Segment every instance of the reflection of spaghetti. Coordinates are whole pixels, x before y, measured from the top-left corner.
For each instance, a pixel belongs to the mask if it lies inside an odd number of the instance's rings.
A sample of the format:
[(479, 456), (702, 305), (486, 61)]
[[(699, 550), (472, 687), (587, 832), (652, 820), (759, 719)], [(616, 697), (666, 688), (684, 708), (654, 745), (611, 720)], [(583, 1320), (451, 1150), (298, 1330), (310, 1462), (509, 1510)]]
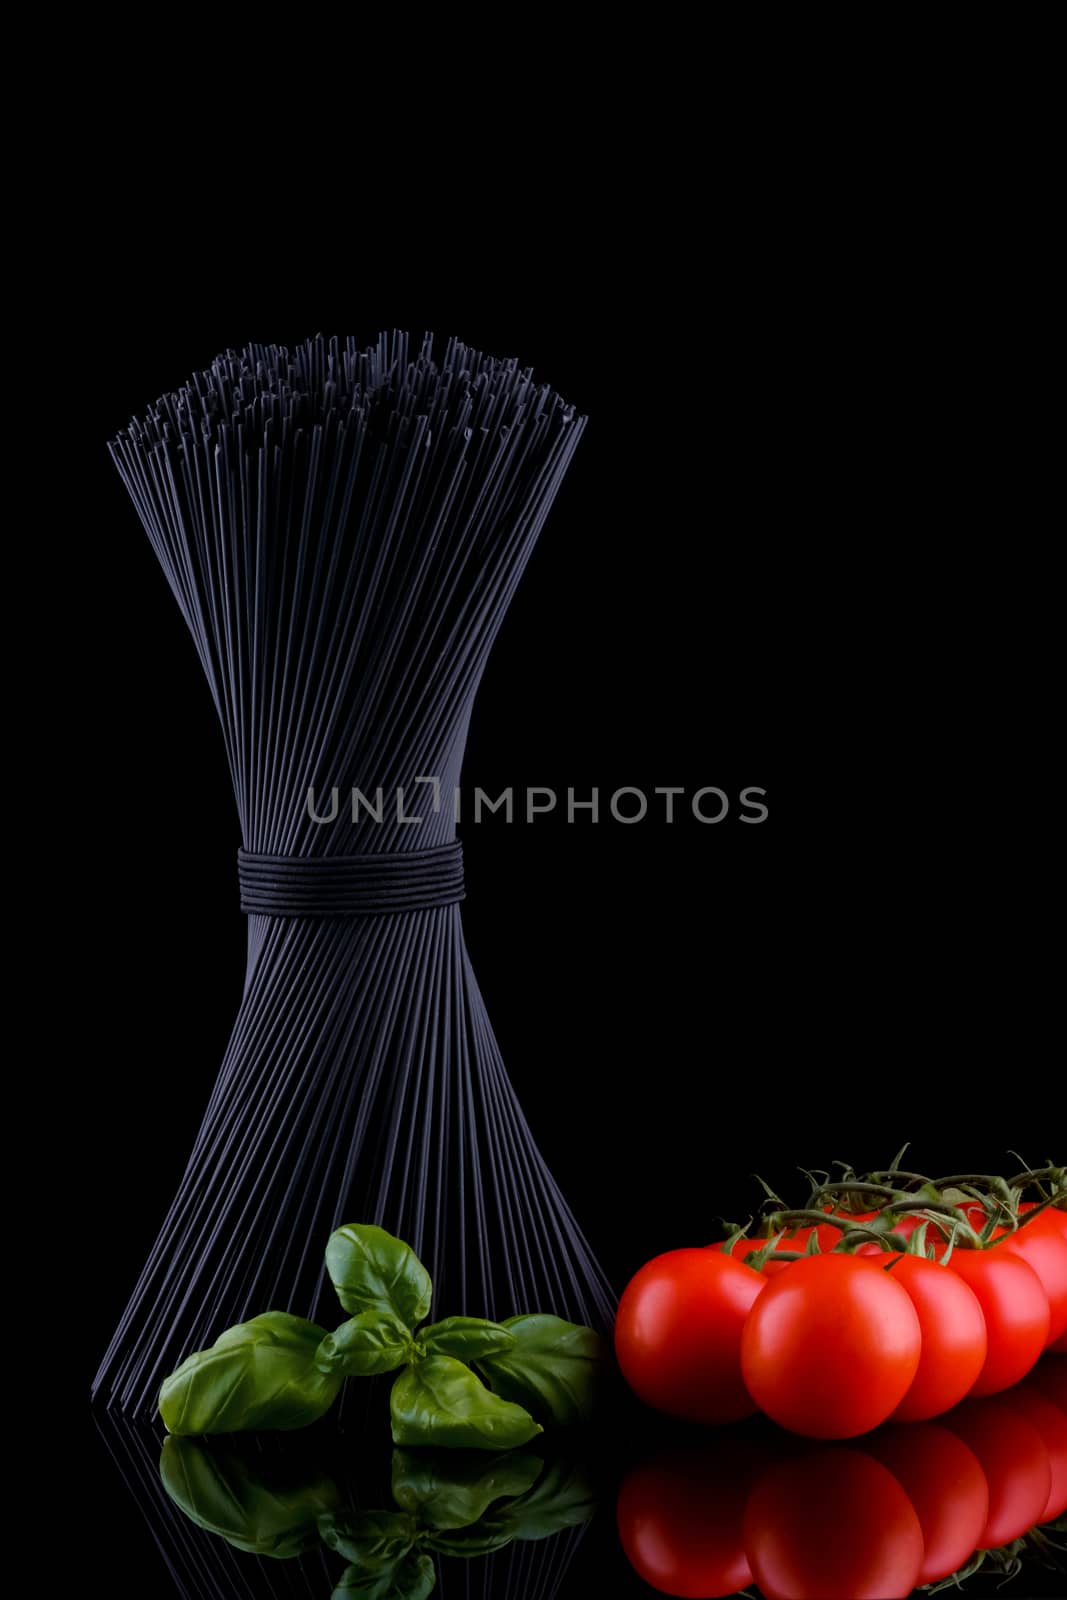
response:
[(753, 1583), (780, 1600), (852, 1600), (865, 1594), (904, 1600), (919, 1586), (981, 1569), (1012, 1576), (1028, 1564), (1065, 1570), (1062, 1534), (1047, 1527), (1067, 1510), (1067, 1376), (1059, 1359), (1051, 1356), (1018, 1387), (991, 1398), (968, 1401), (932, 1422), (885, 1426), (859, 1439), (831, 1445), (810, 1443), (762, 1426), (719, 1432), (705, 1444), (665, 1450), (643, 1461), (628, 1474), (619, 1493), (618, 1521), (625, 1552), (637, 1572), (663, 1594), (682, 1596), (729, 1596)]
[(99, 1426), (105, 1443), (142, 1512), (182, 1600), (326, 1600), (333, 1594), (456, 1595), (551, 1600), (563, 1583), (595, 1504), (590, 1473), (582, 1459), (559, 1452), (374, 1451), (361, 1428), (355, 1435), (317, 1429), (314, 1434), (216, 1440), (166, 1439), (163, 1445), (145, 1425), (102, 1415)]
[[(315, 1316), (323, 1279), (316, 1242), (345, 1220), (376, 1221), (413, 1244), (451, 1308), (491, 1317), (544, 1308), (586, 1324), (610, 1321), (611, 1294), (536, 1147), (508, 1080), (467, 955), (460, 922), (461, 869), (451, 808), (433, 801), (457, 786), (471, 707), (489, 651), (580, 435), (583, 419), (513, 362), (491, 360), (450, 341), (438, 366), (429, 340), (413, 355), (401, 334), (366, 351), (320, 337), (294, 351), (256, 345), (224, 357), (121, 434), (111, 451), (190, 629), (222, 723), (243, 835), (242, 898), (250, 919), (245, 998), (185, 1176), (96, 1381), (111, 1405), (148, 1414), (163, 1374), (226, 1327), (271, 1307)], [(323, 827), (308, 812), (309, 791), (326, 795), (339, 778), (366, 793), (406, 794), (406, 808)]]

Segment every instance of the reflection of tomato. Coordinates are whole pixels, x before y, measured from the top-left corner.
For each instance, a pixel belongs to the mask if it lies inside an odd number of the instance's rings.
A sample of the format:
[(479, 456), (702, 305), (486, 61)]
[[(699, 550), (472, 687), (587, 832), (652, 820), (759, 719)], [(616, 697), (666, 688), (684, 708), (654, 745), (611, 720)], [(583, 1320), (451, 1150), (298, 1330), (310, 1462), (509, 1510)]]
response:
[(1058, 1406), (1067, 1417), (1067, 1364), (1053, 1359), (1048, 1359), (1040, 1362), (1026, 1380), (1027, 1387), (1035, 1388)]
[(984, 1250), (960, 1248), (952, 1253), (949, 1266), (973, 1291), (982, 1308), (987, 1328), (988, 1352), (980, 1376), (970, 1392), (974, 1396), (990, 1395), (1006, 1388), (1029, 1373), (1044, 1348), (1049, 1326), (1049, 1307), (1046, 1293), (1032, 1268), (1019, 1257), (996, 1247)]
[(998, 1402), (1028, 1419), (1038, 1431), (1049, 1455), (1051, 1474), (1051, 1485), (1049, 1497), (1040, 1519), (1043, 1523), (1052, 1520), (1067, 1510), (1067, 1419), (1056, 1404), (1028, 1381), (1005, 1392)]
[(1028, 1223), (1009, 1236), (1005, 1234), (995, 1248), (995, 1253), (1003, 1251), (1016, 1255), (1028, 1263), (1039, 1278), (1048, 1299), (1050, 1308), (1050, 1324), (1046, 1344), (1054, 1345), (1067, 1328), (1067, 1240), (1061, 1235), (1058, 1214), (1043, 1213), (1032, 1222)]
[(925, 1549), (916, 1584), (932, 1583), (953, 1574), (971, 1558), (988, 1523), (989, 1493), (985, 1476), (974, 1452), (958, 1437), (937, 1423), (882, 1427), (863, 1441), (863, 1449), (889, 1469), (905, 1491), (919, 1517)]
[(923, 1539), (919, 1518), (906, 1493), (891, 1472), (859, 1448), (826, 1448), (775, 1464), (763, 1474), (749, 1498), (744, 1517), (744, 1546), (755, 1580), (767, 1600), (900, 1600), (912, 1593), (922, 1566)]
[(615, 1328), (616, 1353), (622, 1374), (641, 1401), (666, 1413), (697, 1422), (725, 1423), (750, 1415), (756, 1409), (742, 1382), (739, 1355), (742, 1330), (752, 1303), (768, 1285), (760, 1274), (719, 1251), (694, 1248), (671, 1251), (652, 1259), (634, 1275), (620, 1299)]
[(919, 1256), (889, 1256), (891, 1277), (906, 1290), (917, 1312), (923, 1339), (916, 1377), (892, 1417), (897, 1421), (917, 1421), (936, 1416), (951, 1408), (968, 1394), (983, 1368), (987, 1352), (987, 1336), (984, 1315), (975, 1294), (961, 1278), (938, 1263)]
[(618, 1529), (623, 1548), (633, 1568), (644, 1581), (661, 1592), (688, 1600), (701, 1600), (733, 1594), (753, 1581), (743, 1547), (742, 1529), (745, 1504), (757, 1469), (757, 1460), (749, 1445), (725, 1442), (716, 1448), (668, 1451), (635, 1468), (622, 1483), (617, 1504)]
[(1051, 1471), (1048, 1452), (1037, 1429), (1027, 1418), (1014, 1412), (999, 1400), (982, 1402), (967, 1401), (943, 1419), (941, 1424), (963, 1439), (978, 1458), (987, 1479), (989, 1491), (989, 1519), (976, 1548), (995, 1548), (1018, 1538), (1040, 1522), (1051, 1491)]
[(918, 1316), (906, 1291), (875, 1264), (843, 1254), (807, 1257), (770, 1282), (751, 1308), (741, 1340), (741, 1365), (746, 1386), (756, 1403), (779, 1424), (812, 1438), (849, 1438), (876, 1427), (901, 1403), (919, 1365), (921, 1338)]

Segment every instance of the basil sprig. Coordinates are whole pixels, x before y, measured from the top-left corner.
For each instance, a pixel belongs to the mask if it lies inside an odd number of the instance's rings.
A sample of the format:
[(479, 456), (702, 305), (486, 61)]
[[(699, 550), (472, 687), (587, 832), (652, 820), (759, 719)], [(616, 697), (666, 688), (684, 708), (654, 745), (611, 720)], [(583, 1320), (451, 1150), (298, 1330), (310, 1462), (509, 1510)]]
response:
[(210, 1349), (191, 1355), (163, 1384), (159, 1399), (160, 1413), (169, 1432), (179, 1436), (231, 1433), (267, 1429), (292, 1430), (314, 1423), (330, 1409), (341, 1387), (342, 1377), (319, 1369), (316, 1357), (326, 1331), (307, 1320), (279, 1312), (269, 1312), (224, 1332)]
[[(330, 1408), (345, 1378), (397, 1372), (390, 1399), (393, 1441), (399, 1445), (506, 1451), (530, 1442), (546, 1425), (567, 1426), (588, 1421), (606, 1363), (605, 1343), (592, 1331), (547, 1315), (522, 1315), (502, 1323), (459, 1315), (425, 1326), (433, 1298), (430, 1276), (409, 1246), (374, 1225), (346, 1224), (331, 1236), (326, 1253), (327, 1270), (348, 1319), (331, 1333), (302, 1318), (272, 1311), (228, 1331), (208, 1350), (192, 1355), (162, 1385), (159, 1409), (169, 1433), (182, 1436), (303, 1427), (321, 1418)], [(404, 1577), (417, 1588), (421, 1579), (413, 1570)]]
[(500, 1398), (483, 1384), (473, 1371), (456, 1357), (429, 1355), (416, 1358), (394, 1384), (390, 1398), (393, 1443), (407, 1446), (438, 1445), (450, 1448), (510, 1449), (527, 1443), (544, 1429), (522, 1406)]
[(526, 1406), (535, 1417), (547, 1424), (571, 1427), (591, 1420), (606, 1369), (605, 1343), (594, 1331), (550, 1315), (530, 1314), (509, 1318), (501, 1325), (512, 1335), (512, 1344), (474, 1357), (496, 1392), (510, 1401)]

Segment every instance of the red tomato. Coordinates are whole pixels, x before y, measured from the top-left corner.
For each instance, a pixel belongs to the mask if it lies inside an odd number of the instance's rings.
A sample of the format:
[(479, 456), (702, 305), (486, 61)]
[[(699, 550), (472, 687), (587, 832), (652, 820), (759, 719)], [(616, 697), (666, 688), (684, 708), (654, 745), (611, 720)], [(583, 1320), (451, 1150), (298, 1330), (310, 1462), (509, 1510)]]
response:
[[(915, 1213), (907, 1213), (897, 1219), (893, 1225), (893, 1231), (906, 1240), (919, 1228), (923, 1219)], [(876, 1256), (887, 1254), (882, 1244), (873, 1239), (857, 1246), (854, 1253), (863, 1256)]]
[(692, 1248), (671, 1251), (652, 1259), (634, 1275), (620, 1299), (615, 1327), (615, 1351), (624, 1378), (643, 1402), (668, 1414), (703, 1423), (726, 1423), (750, 1415), (756, 1409), (742, 1382), (739, 1355), (741, 1335), (749, 1309), (768, 1284), (760, 1274), (721, 1252)]
[[(738, 1238), (729, 1252), (735, 1259), (744, 1260), (765, 1247), (767, 1241)], [(774, 1276), (787, 1268), (791, 1263), (787, 1261), (768, 1261), (759, 1269), (764, 1277)], [(725, 1240), (705, 1247), (710, 1250), (717, 1250), (722, 1254), (722, 1245)], [(790, 1245), (789, 1248), (801, 1248)]]
[(823, 1253), (830, 1253), (843, 1237), (843, 1230), (831, 1223), (800, 1227), (794, 1233), (786, 1234), (780, 1242), (779, 1249), (802, 1251), (807, 1249), (809, 1241), (813, 1233), (817, 1235), (819, 1251)]
[(999, 1247), (983, 1250), (956, 1248), (948, 1265), (972, 1289), (981, 1306), (986, 1323), (988, 1344), (986, 1361), (970, 1394), (976, 1397), (996, 1393), (1019, 1381), (1034, 1365), (1045, 1346), (1049, 1321), (1048, 1297), (1032, 1268), (1019, 1257)]
[(882, 1427), (863, 1442), (863, 1450), (887, 1467), (904, 1489), (919, 1517), (925, 1549), (917, 1584), (933, 1583), (954, 1573), (971, 1558), (988, 1523), (989, 1493), (986, 1477), (974, 1452), (958, 1437), (938, 1424), (923, 1423), (916, 1425)]
[(946, 1412), (969, 1393), (985, 1365), (987, 1350), (987, 1336), (984, 1315), (976, 1296), (960, 1277), (936, 1262), (917, 1256), (888, 1256), (887, 1260), (894, 1262), (889, 1275), (906, 1290), (917, 1312), (922, 1338), (920, 1360), (914, 1380), (892, 1416), (894, 1421), (920, 1421)]
[(989, 1519), (976, 1548), (983, 1549), (995, 1548), (1023, 1535), (1040, 1522), (1051, 1491), (1051, 1470), (1048, 1452), (1036, 1427), (1026, 1418), (1012, 1411), (1000, 1401), (967, 1401), (943, 1419), (941, 1425), (950, 1429), (970, 1447), (982, 1466), (989, 1488)]
[(755, 1580), (766, 1600), (905, 1600), (918, 1581), (923, 1555), (923, 1538), (918, 1515), (903, 1488), (890, 1471), (861, 1450), (824, 1448), (772, 1466), (761, 1477), (748, 1500), (744, 1518), (744, 1546)]
[(1040, 1217), (1029, 1225), (1046, 1228), (1067, 1242), (1067, 1209), (1055, 1206), (1051, 1206), (1045, 1209)]
[[(850, 1228), (860, 1227), (872, 1221), (880, 1214), (876, 1211), (869, 1211), (854, 1213), (824, 1205), (823, 1209), (844, 1220)], [(838, 1242), (843, 1235), (841, 1231), (835, 1230), (837, 1237), (834, 1243)]]
[(865, 1432), (886, 1419), (902, 1401), (915, 1376), (920, 1360), (921, 1336), (918, 1315), (906, 1291), (875, 1264), (846, 1255), (807, 1257), (769, 1283), (751, 1309), (740, 1343), (743, 1379), (757, 1405), (782, 1426), (813, 1438), (848, 1438)]
[(744, 1508), (762, 1459), (737, 1441), (703, 1450), (683, 1449), (665, 1452), (631, 1470), (621, 1487), (617, 1504), (617, 1521), (622, 1547), (632, 1567), (644, 1581), (658, 1591), (687, 1600), (732, 1595), (753, 1581), (744, 1551), (742, 1536)]
[[(782, 1251), (803, 1253), (806, 1249), (812, 1233), (817, 1233), (820, 1252), (829, 1253), (838, 1244), (842, 1236), (841, 1230), (830, 1224), (813, 1227), (803, 1227), (784, 1235), (778, 1242), (777, 1248)], [(768, 1239), (755, 1239), (739, 1236), (731, 1248), (730, 1254), (740, 1259), (744, 1259), (767, 1246)], [(792, 1262), (768, 1260), (761, 1269), (764, 1276), (773, 1276), (780, 1273), (790, 1266)], [(724, 1241), (718, 1241), (705, 1248), (721, 1251)]]
[(1003, 1394), (998, 1402), (1030, 1421), (1038, 1431), (1049, 1455), (1052, 1482), (1048, 1501), (1040, 1518), (1040, 1522), (1048, 1522), (1061, 1515), (1067, 1508), (1067, 1418), (1056, 1404), (1028, 1380)]
[(994, 1237), (1003, 1240), (996, 1245), (996, 1250), (1010, 1252), (1027, 1262), (1040, 1280), (1050, 1305), (1050, 1323), (1046, 1346), (1054, 1345), (1067, 1328), (1067, 1238), (1060, 1235), (1057, 1219), (1047, 1211), (1009, 1236), (1004, 1230), (998, 1230)]
[[(1067, 1211), (1056, 1207), (1050, 1207), (1035, 1221), (1027, 1225), (1028, 1229), (1032, 1227), (1045, 1229), (1067, 1243)], [(1056, 1354), (1067, 1354), (1067, 1327), (1056, 1337), (1050, 1339), (1047, 1349)], [(1050, 1304), (1050, 1317), (1052, 1313)]]

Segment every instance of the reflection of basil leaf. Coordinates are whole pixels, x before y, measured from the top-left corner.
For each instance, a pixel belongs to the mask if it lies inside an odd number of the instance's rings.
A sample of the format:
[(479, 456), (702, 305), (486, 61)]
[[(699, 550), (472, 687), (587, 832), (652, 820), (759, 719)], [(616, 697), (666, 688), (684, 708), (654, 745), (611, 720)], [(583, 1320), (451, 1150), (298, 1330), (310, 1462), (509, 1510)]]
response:
[(514, 1540), (539, 1540), (585, 1522), (595, 1509), (592, 1487), (584, 1468), (565, 1461), (550, 1461), (536, 1484), (516, 1499), (503, 1501), (493, 1507), (474, 1525), (453, 1530), (434, 1531), (424, 1537), (425, 1547), (441, 1554), (465, 1557), (485, 1554), (503, 1547)]
[(291, 1430), (309, 1425), (327, 1412), (340, 1388), (341, 1377), (320, 1373), (315, 1364), (316, 1351), (327, 1331), (304, 1319), (279, 1312), (269, 1312), (226, 1331), (210, 1349), (192, 1355), (163, 1383), (158, 1405), (167, 1430), (174, 1435), (220, 1434), (261, 1429)]
[(303, 1483), (276, 1485), (268, 1481), (271, 1464), (263, 1455), (250, 1461), (233, 1450), (218, 1450), (190, 1439), (169, 1437), (164, 1441), (160, 1464), (161, 1481), (168, 1495), (186, 1516), (200, 1527), (220, 1536), (241, 1551), (278, 1559), (294, 1557), (319, 1544), (317, 1518), (335, 1504), (339, 1491), (331, 1478), (312, 1476)]
[(427, 1354), (453, 1356), (468, 1363), (509, 1349), (516, 1344), (515, 1336), (504, 1326), (484, 1319), (457, 1316), (445, 1319), (422, 1330), (418, 1342)]
[(413, 1349), (409, 1330), (393, 1314), (370, 1310), (353, 1317), (323, 1339), (317, 1353), (317, 1363), (321, 1371), (348, 1376), (367, 1376), (394, 1370), (410, 1359)]
[(329, 1275), (344, 1309), (353, 1314), (371, 1311), (392, 1313), (410, 1330), (426, 1317), (430, 1309), (432, 1290), (430, 1277), (410, 1247), (379, 1228), (371, 1225), (349, 1224), (335, 1231), (328, 1242), (325, 1258)]
[(417, 1516), (421, 1525), (437, 1530), (457, 1529), (475, 1523), (495, 1500), (522, 1495), (535, 1483), (542, 1468), (540, 1457), (506, 1452), (493, 1457), (462, 1455), (446, 1451), (421, 1452), (417, 1455), (395, 1449), (392, 1460), (392, 1494), (398, 1505)]
[(364, 1575), (395, 1566), (406, 1556), (414, 1542), (416, 1531), (413, 1519), (403, 1512), (384, 1512), (355, 1512), (321, 1517), (319, 1524), (320, 1537), (330, 1548), (358, 1567)]
[(593, 1413), (601, 1380), (606, 1370), (607, 1351), (604, 1341), (589, 1328), (574, 1325), (550, 1315), (534, 1314), (511, 1317), (502, 1324), (512, 1332), (517, 1343), (507, 1352), (476, 1359), (496, 1393), (528, 1409), (535, 1417), (547, 1424), (566, 1426), (587, 1422)]
[(423, 1540), (425, 1548), (439, 1554), (467, 1559), (489, 1555), (511, 1543), (514, 1537), (505, 1517), (498, 1519), (494, 1513), (470, 1527), (428, 1533)]
[(514, 1538), (521, 1540), (535, 1540), (555, 1534), (565, 1528), (576, 1526), (588, 1520), (597, 1508), (592, 1482), (584, 1465), (562, 1458), (548, 1460), (541, 1476), (531, 1489), (503, 1508)]
[(417, 1362), (398, 1377), (391, 1392), (392, 1431), (394, 1443), (407, 1446), (432, 1445), (455, 1448), (507, 1449), (524, 1444), (543, 1430), (524, 1409), (492, 1394), (466, 1366), (451, 1357), (433, 1356)]
[(436, 1577), (434, 1565), (430, 1557), (411, 1553), (394, 1571), (376, 1575), (368, 1575), (355, 1565), (348, 1567), (331, 1596), (331, 1600), (426, 1600), (435, 1587)]

